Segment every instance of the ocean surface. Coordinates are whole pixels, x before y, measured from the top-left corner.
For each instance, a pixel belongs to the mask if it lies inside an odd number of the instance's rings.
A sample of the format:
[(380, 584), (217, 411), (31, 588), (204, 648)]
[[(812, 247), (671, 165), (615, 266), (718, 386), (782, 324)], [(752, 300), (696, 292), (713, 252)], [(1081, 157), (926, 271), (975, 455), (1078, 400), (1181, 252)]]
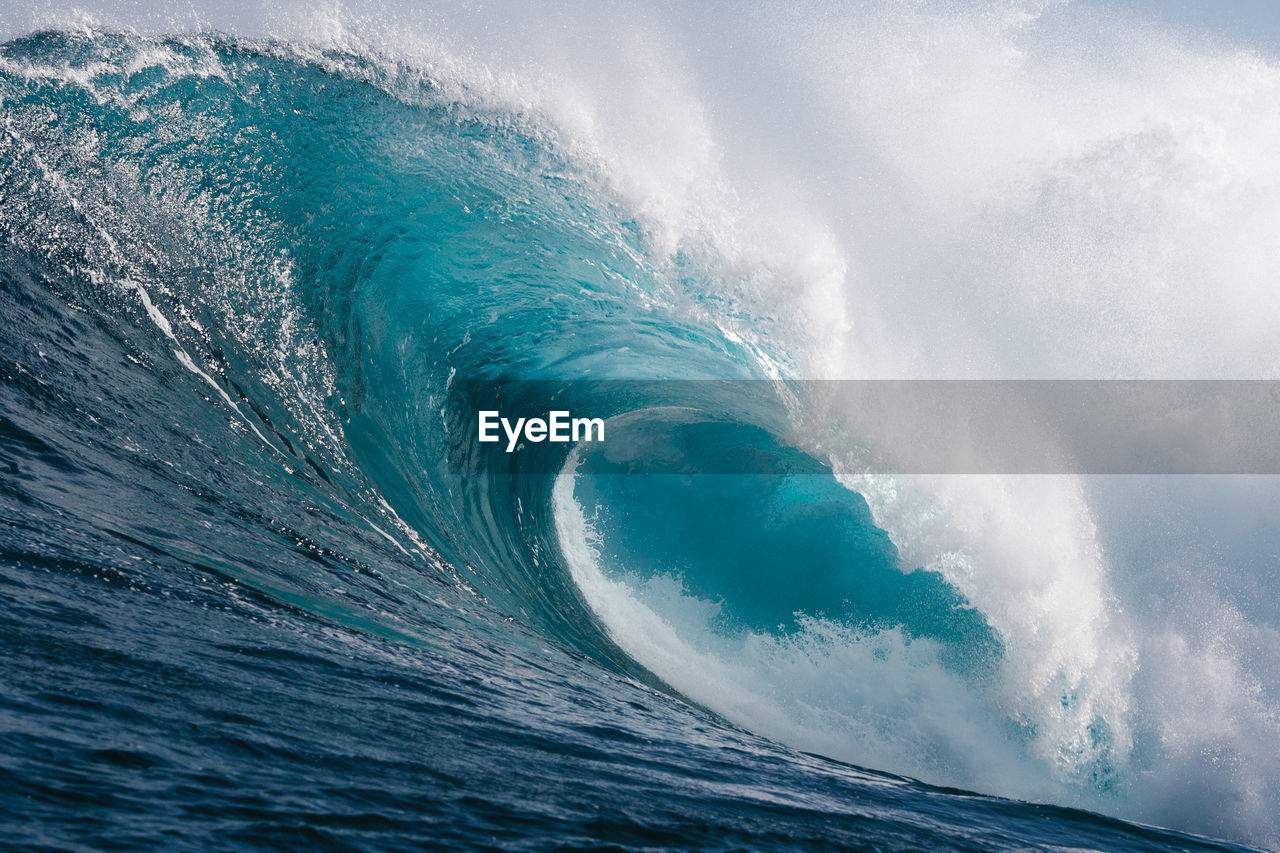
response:
[[(705, 55), (614, 8), (602, 26), (628, 33), (584, 61), (560, 57), (592, 33), (514, 23), (475, 42), (506, 44), (503, 61), (449, 40), (449, 26), (325, 11), (240, 32), (195, 22), (64, 17), (12, 28), (0, 49), (0, 845), (10, 849), (504, 849), (1227, 850), (1280, 845), (1280, 632), (1276, 477), (889, 476), (859, 469), (846, 437), (811, 400), (769, 390), (778, 378), (1274, 378), (1280, 371), (1271, 273), (1280, 171), (1272, 160), (1280, 70), (1260, 54), (1047, 3), (932, 12), (927, 4), (869, 4), (862, 11), (746, 13)], [(540, 458), (496, 452), (460, 470), (452, 451), (474, 430), (476, 382), (528, 380), (520, 407), (553, 409), (555, 382), (590, 380), (763, 380), (701, 385), (689, 407), (736, 418), (802, 461), (797, 472), (664, 477), (590, 468), (585, 446), (546, 445)], [(575, 416), (665, 412), (683, 454), (712, 465), (731, 433), (685, 427), (650, 381), (576, 398)], [(762, 44), (747, 76), (725, 56)]]

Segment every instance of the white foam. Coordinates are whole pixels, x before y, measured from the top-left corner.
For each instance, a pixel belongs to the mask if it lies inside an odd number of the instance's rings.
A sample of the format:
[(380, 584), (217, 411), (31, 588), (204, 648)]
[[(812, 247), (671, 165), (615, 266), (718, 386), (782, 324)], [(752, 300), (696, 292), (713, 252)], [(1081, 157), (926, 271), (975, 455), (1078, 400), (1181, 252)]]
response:
[(938, 646), (930, 640), (907, 640), (896, 630), (868, 634), (829, 620), (803, 618), (800, 630), (784, 637), (751, 632), (727, 635), (715, 627), (720, 605), (691, 596), (673, 576), (645, 578), (603, 570), (591, 527), (574, 496), (576, 457), (557, 478), (552, 499), (559, 543), (576, 584), (613, 639), (635, 659), (688, 697), (759, 733), (803, 749), (936, 782), (956, 783), (1012, 796), (1077, 797), (1079, 792), (1064, 791), (1023, 747), (1017, 727), (1002, 714), (992, 695), (976, 688), (940, 663)]

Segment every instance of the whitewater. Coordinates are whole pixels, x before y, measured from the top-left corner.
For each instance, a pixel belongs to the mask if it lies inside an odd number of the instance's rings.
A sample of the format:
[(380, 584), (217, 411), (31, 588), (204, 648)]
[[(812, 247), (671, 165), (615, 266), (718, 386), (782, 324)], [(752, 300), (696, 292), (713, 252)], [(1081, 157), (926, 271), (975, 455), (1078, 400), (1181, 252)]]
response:
[[(203, 6), (152, 4), (0, 5), (0, 838), (19, 848), (479, 848), (1228, 849), (1280, 847), (1280, 477), (1007, 473), (890, 474), (872, 464), (830, 380), (1278, 379), (1280, 67), (1270, 45), (1104, 3), (1036, 2), (704, 5), (439, 3), (423, 8), (297, 3)], [(606, 442), (532, 442), (496, 425), (561, 411), (598, 423)], [(478, 414), (491, 411), (497, 441), (476, 443)], [(638, 424), (651, 439), (618, 444)]]

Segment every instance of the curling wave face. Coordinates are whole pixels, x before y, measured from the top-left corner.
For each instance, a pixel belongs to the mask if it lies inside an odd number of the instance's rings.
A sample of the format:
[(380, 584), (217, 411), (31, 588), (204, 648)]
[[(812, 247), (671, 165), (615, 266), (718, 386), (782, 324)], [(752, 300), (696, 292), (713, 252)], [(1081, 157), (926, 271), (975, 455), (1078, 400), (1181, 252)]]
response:
[[(475, 416), (462, 379), (767, 379), (797, 358), (767, 333), (786, 324), (729, 287), (742, 255), (659, 249), (624, 197), (543, 113), (487, 96), (482, 82), (360, 51), (218, 37), (151, 38), (91, 29), (39, 32), (0, 48), (0, 208), (5, 522), (6, 715), (39, 723), (39, 748), (17, 748), (0, 781), (30, 791), (37, 817), (106, 783), (119, 793), (96, 802), (88, 843), (126, 831), (153, 842), (197, 815), (232, 809), (204, 830), (256, 842), (375, 842), (381, 832), (465, 841), (472, 831), (566, 838), (618, 833), (638, 843), (779, 842), (749, 811), (766, 808), (789, 841), (949, 838), (1002, 831), (1015, 845), (1089, 836), (1110, 847), (1174, 838), (1065, 810), (1044, 830), (1034, 807), (961, 797), (795, 753), (789, 747), (934, 782), (1171, 822), (1182, 795), (1151, 794), (1150, 778), (1191, 772), (1204, 741), (1159, 743), (1175, 727), (1142, 693), (1131, 627), (1110, 619), (1113, 601), (1079, 483), (923, 485), (862, 475), (830, 446), (793, 446), (789, 427), (813, 417), (818, 403), (765, 395), (757, 411), (710, 395), (669, 432), (689, 456), (711, 455), (739, 429), (802, 462), (788, 475), (696, 478), (617, 474), (587, 452), (562, 452), (549, 475), (495, 455), (491, 477), (451, 471), (449, 449)], [(1252, 769), (1241, 809), (1215, 824), (1232, 786), (1198, 792), (1215, 801), (1181, 825), (1264, 839), (1270, 796), (1265, 767)], [(599, 417), (632, 417), (669, 401), (619, 396), (582, 402)], [(1015, 537), (1028, 494), (1045, 513), (1048, 542)], [(606, 783), (632, 807), (600, 817), (592, 789)], [(730, 407), (744, 423), (725, 427), (710, 415)]]

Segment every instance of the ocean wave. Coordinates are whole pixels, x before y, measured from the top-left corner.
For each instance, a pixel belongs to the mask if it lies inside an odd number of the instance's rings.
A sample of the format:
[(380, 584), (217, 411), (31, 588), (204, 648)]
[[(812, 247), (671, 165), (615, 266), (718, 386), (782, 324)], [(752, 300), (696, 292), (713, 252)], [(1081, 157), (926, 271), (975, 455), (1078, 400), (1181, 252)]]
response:
[[(239, 837), (271, 841), (273, 762), (297, 768), (320, 789), (344, 787), (342, 768), (368, 759), (397, 781), (364, 826), (351, 800), (330, 801), (325, 842), (394, 829), (413, 808), (417, 775), (475, 798), (487, 783), (466, 768), (469, 753), (537, 775), (546, 752), (565, 806), (509, 783), (495, 800), (458, 804), (486, 832), (506, 821), (549, 834), (623, 831), (664, 844), (690, 837), (643, 806), (611, 825), (572, 791), (625, 765), (644, 768), (645, 785), (678, 787), (652, 801), (714, 833), (740, 822), (745, 804), (711, 817), (696, 804), (735, 786), (733, 771), (699, 783), (717, 750), (740, 750), (736, 772), (782, 762), (755, 795), (808, 831), (880, 785), (874, 819), (889, 844), (894, 797), (917, 815), (944, 808), (951, 827), (985, 820), (1041, 845), (1078, 831), (1103, 846), (1176, 842), (1089, 815), (1063, 812), (1042, 837), (1025, 827), (1045, 812), (992, 799), (972, 808), (929, 787), (822, 763), (793, 749), (941, 784), (1265, 842), (1274, 835), (1276, 729), (1265, 656), (1247, 660), (1236, 646), (1274, 633), (1224, 599), (1190, 623), (1154, 614), (1140, 599), (1142, 580), (1107, 557), (1115, 527), (1099, 515), (1098, 485), (1078, 477), (893, 477), (861, 469), (815, 399), (789, 398), (771, 379), (902, 364), (873, 352), (895, 326), (911, 326), (904, 353), (940, 328), (930, 312), (905, 320), (879, 295), (843, 290), (849, 270), (833, 228), (806, 230), (748, 214), (695, 127), (668, 167), (628, 161), (628, 147), (527, 80), (482, 71), (443, 50), (431, 61), (369, 48), (345, 28), (318, 41), (203, 35), (155, 36), (87, 27), (37, 31), (0, 48), (0, 232), (3, 245), (5, 515), (12, 529), (4, 576), (15, 629), (54, 645), (64, 627), (101, 658), (69, 678), (107, 682), (90, 724), (111, 747), (80, 742), (76, 712), (34, 663), (21, 664), (6, 702), (14, 718), (53, 720), (41, 741), (77, 770), (47, 777), (31, 754), (9, 780), (37, 777), (43, 814), (105, 762), (130, 804), (100, 806), (147, 837), (144, 767), (184, 767), (174, 803), (209, 785), (240, 785), (239, 756), (252, 764)], [(603, 380), (755, 379), (765, 397), (753, 403), (713, 390), (690, 404), (694, 425), (725, 411), (805, 461), (803, 474), (679, 478), (584, 472), (584, 452), (546, 448), (552, 463), (496, 453), (465, 474), (450, 467), (451, 449), (475, 417), (467, 382)], [(1214, 134), (1168, 127), (1115, 142), (1066, 138), (1046, 175), (1020, 150), (1011, 202), (991, 215), (1019, 234), (1026, 204), (1066, 222), (1088, 181), (1153, 147), (1172, 156), (1174, 177), (1203, 166), (1185, 148)], [(894, 107), (906, 118), (867, 129), (866, 146), (897, 149), (934, 227), (991, 177), (996, 157), (963, 174), (914, 167), (939, 157), (930, 140), (904, 134), (934, 99), (918, 91)], [(1020, 337), (1062, 289), (1048, 273), (1018, 292), (1000, 326)], [(604, 419), (656, 411), (651, 384), (622, 384), (617, 395), (580, 401)], [(387, 714), (368, 730), (319, 715), (333, 684), (339, 716)], [(672, 428), (685, 453), (713, 455), (721, 438)], [(661, 768), (693, 740), (706, 747), (673, 784)], [(1163, 337), (1141, 334), (1108, 365), (1149, 358)], [(318, 721), (303, 727), (246, 707), (272, 701)], [(312, 754), (331, 724), (359, 748), (327, 743), (330, 776)], [(1026, 261), (989, 253), (992, 289)], [(204, 724), (218, 732), (174, 747), (158, 741)], [(876, 332), (849, 352), (849, 326), (866, 322)], [(429, 836), (458, 818), (445, 811), (418, 829)], [(983, 24), (1005, 34), (1026, 21), (998, 17)], [(1138, 246), (1150, 262), (1167, 231)], [(1136, 213), (1117, 200), (1107, 226)], [(748, 847), (780, 840), (743, 829)], [(383, 686), (362, 705), (363, 679)]]

